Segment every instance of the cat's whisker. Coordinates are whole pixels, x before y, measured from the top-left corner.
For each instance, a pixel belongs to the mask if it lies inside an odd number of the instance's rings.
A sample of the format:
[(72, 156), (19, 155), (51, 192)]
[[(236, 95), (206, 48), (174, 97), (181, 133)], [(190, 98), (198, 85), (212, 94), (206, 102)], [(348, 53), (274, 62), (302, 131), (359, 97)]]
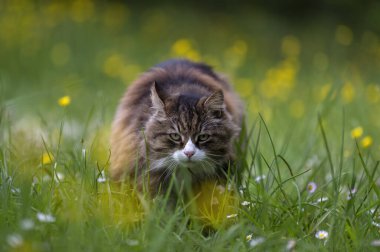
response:
[(206, 171), (205, 172), (205, 176), (208, 178), (212, 178), (212, 175), (214, 170), (211, 164), (207, 162), (206, 164), (205, 162), (205, 167)]
[(145, 157), (143, 157), (147, 160), (160, 158), (167, 157), (171, 156), (173, 153), (169, 152), (168, 153), (164, 152), (153, 152), (155, 153), (151, 153)]
[(175, 165), (177, 165), (175, 161), (173, 160), (170, 164), (168, 168), (168, 172), (169, 171), (165, 177), (164, 176), (164, 181), (166, 181), (169, 177), (170, 179), (170, 177), (173, 173), (177, 166)]
[(160, 178), (164, 175), (165, 175), (163, 179), (163, 181), (167, 181), (166, 180), (172, 173), (174, 169), (172, 168), (175, 162), (173, 160), (169, 159), (168, 158), (168, 163), (164, 170), (164, 171), (159, 178), (160, 181), (162, 179)]
[(209, 159), (208, 160), (204, 160), (206, 166), (207, 164), (208, 168), (208, 169), (206, 174), (207, 178), (212, 179), (216, 178), (214, 177), (220, 178), (219, 174), (215, 172), (217, 171), (215, 169), (218, 165), (219, 164), (215, 164), (209, 161), (213, 161)]
[(210, 159), (206, 159), (205, 161), (208, 166), (208, 168), (214, 169), (214, 168), (216, 164), (216, 162)]
[(219, 157), (224, 157), (224, 155), (220, 155), (211, 153), (207, 153), (208, 156)]
[(172, 161), (172, 159), (170, 158), (164, 158), (162, 159), (156, 160), (152, 160), (152, 164), (151, 162), (149, 169), (146, 172), (156, 171), (161, 169), (165, 169)]
[[(165, 169), (163, 173), (162, 173), (158, 179), (160, 182), (161, 180), (161, 179), (165, 174), (169, 173), (169, 170), (167, 169)], [(164, 179), (166, 177), (165, 175)]]
[(204, 163), (208, 169), (213, 167), (213, 165), (210, 161), (209, 163), (209, 160), (205, 159), (207, 160), (204, 160)]
[(219, 165), (219, 162), (211, 158), (207, 158), (209, 157), (205, 158), (205, 160), (203, 161), (205, 161), (212, 164), (216, 166)]
[(200, 164), (202, 168), (203, 172), (204, 175), (208, 177), (209, 177), (209, 175), (213, 170), (213, 168), (211, 164), (206, 160), (203, 160), (205, 161), (200, 163)]
[(203, 173), (207, 174), (207, 170), (206, 163), (202, 162), (200, 164), (203, 171)]
[(170, 155), (173, 154), (169, 151), (170, 152), (157, 151), (150, 150), (149, 152), (151, 153), (160, 154)]

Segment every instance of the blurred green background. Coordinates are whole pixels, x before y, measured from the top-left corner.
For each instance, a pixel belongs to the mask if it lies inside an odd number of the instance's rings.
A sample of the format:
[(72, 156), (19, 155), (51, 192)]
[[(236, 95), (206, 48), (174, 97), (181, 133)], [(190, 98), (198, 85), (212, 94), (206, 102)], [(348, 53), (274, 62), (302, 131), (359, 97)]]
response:
[[(297, 161), (297, 152), (313, 149), (313, 140), (305, 140), (308, 136), (320, 133), (317, 129), (317, 115), (321, 113), (333, 137), (341, 130), (343, 113), (346, 117), (344, 123), (347, 130), (360, 126), (364, 128), (364, 135), (370, 138), (369, 145), (376, 147), (375, 156), (379, 151), (379, 143), (375, 141), (380, 123), (379, 115), (380, 93), (379, 85), (380, 67), (379, 14), (380, 6), (379, 2), (333, 1), (259, 1), (248, 3), (244, 1), (215, 1), (178, 3), (174, 1), (93, 1), (89, 0), (67, 1), (3, 1), (0, 5), (0, 103), (3, 108), (3, 116), (8, 118), (13, 130), (38, 139), (43, 135), (59, 128), (61, 122), (66, 120), (64, 134), (77, 141), (96, 128), (105, 131), (102, 143), (107, 150), (107, 136), (117, 103), (128, 85), (141, 73), (157, 63), (170, 58), (187, 58), (208, 63), (229, 77), (238, 93), (242, 96), (246, 104), (247, 120), (250, 125), (262, 114), (279, 144), (290, 151), (289, 158)], [(70, 104), (63, 108), (56, 102), (63, 96), (70, 96)]]

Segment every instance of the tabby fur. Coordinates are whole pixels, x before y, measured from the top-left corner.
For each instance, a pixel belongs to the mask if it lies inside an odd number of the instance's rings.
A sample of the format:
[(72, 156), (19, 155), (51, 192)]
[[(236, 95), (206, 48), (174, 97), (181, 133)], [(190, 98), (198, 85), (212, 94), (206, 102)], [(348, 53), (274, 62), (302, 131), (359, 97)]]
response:
[(194, 184), (210, 178), (223, 178), (230, 164), (234, 159), (234, 152), (233, 143), (241, 128), (243, 113), (243, 107), (242, 103), (225, 78), (215, 72), (207, 64), (197, 63), (186, 60), (170, 60), (157, 65), (140, 76), (135, 82), (130, 85), (119, 104), (113, 124), (111, 135), (111, 159), (110, 176), (117, 181), (123, 181), (128, 180), (137, 182), (140, 188), (146, 182), (151, 193), (156, 194), (160, 189), (165, 190), (172, 175), (177, 180), (187, 180)]

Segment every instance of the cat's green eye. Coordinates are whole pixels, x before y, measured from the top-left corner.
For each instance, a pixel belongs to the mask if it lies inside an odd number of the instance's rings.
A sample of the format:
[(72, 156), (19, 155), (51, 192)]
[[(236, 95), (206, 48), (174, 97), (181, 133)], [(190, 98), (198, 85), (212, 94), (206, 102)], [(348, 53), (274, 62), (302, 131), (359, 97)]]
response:
[(206, 141), (209, 137), (211, 135), (205, 134), (200, 134), (198, 137), (198, 141), (202, 142)]
[(181, 137), (179, 134), (175, 133), (171, 133), (170, 135), (169, 133), (169, 136), (172, 140), (177, 141), (178, 141), (182, 138)]

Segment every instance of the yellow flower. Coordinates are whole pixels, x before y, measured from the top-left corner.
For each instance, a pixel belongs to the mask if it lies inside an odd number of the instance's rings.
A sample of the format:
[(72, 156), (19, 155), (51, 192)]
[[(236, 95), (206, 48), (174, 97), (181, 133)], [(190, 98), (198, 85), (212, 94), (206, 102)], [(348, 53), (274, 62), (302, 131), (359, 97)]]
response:
[(107, 74), (108, 76), (112, 77), (116, 77), (120, 75), (123, 71), (123, 69), (125, 66), (124, 60), (122, 56), (119, 54), (115, 53), (111, 55), (104, 61), (103, 68), (103, 72)]
[(192, 44), (191, 41), (185, 38), (177, 40), (171, 47), (171, 52), (174, 57), (183, 57), (194, 61), (198, 61), (200, 60), (200, 56), (198, 52), (194, 49)]
[(186, 54), (186, 53), (192, 49), (192, 45), (190, 41), (190, 40), (183, 38), (184, 39), (180, 39), (175, 42), (172, 47), (172, 52), (175, 52), (173, 53), (179, 56), (182, 56)]
[(253, 86), (254, 86), (251, 80), (249, 79), (239, 79), (235, 81), (236, 83), (236, 88), (240, 95), (247, 98), (252, 96), (253, 90)]
[(316, 101), (321, 102), (326, 99), (331, 92), (332, 85), (329, 83), (322, 85), (315, 93), (315, 97)]
[(296, 100), (290, 103), (290, 105), (289, 110), (290, 108), (290, 114), (295, 118), (300, 118), (304, 115), (305, 111), (305, 109), (304, 104), (302, 100)]
[(343, 25), (339, 25), (336, 30), (335, 37), (336, 41), (340, 44), (344, 46), (349, 46), (352, 42), (353, 38), (353, 34), (352, 30), (348, 27)]
[(380, 101), (380, 90), (378, 85), (374, 84), (371, 84), (366, 87), (367, 98), (370, 103), (376, 103)]
[(362, 147), (365, 148), (366, 148), (372, 145), (373, 141), (372, 137), (368, 136), (367, 136), (363, 138), (361, 142)]
[(42, 159), (42, 164), (49, 164), (53, 162), (54, 160), (53, 154), (50, 152), (45, 152), (44, 154), (43, 152)]
[(237, 55), (244, 56), (242, 55), (246, 55), (248, 48), (247, 43), (243, 40), (237, 40), (236, 42), (235, 40), (233, 47), (231, 48), (233, 53)]
[(299, 40), (295, 36), (289, 35), (282, 39), (282, 42), (281, 49), (283, 53), (284, 54), (289, 57), (292, 57), (300, 55), (301, 47)]
[(103, 21), (107, 27), (108, 28), (113, 29), (118, 28), (116, 29), (122, 28), (128, 18), (129, 14), (130, 14), (129, 11), (125, 5), (126, 4), (119, 3), (116, 3), (109, 5), (104, 12), (103, 19)]
[(354, 138), (360, 138), (362, 136), (363, 132), (363, 128), (359, 126), (359, 127), (354, 128), (351, 132), (351, 137)]
[(90, 0), (76, 0), (78, 1), (73, 1), (70, 12), (71, 16), (72, 19), (76, 22), (81, 23), (93, 17), (95, 11), (95, 7), (93, 2)]
[(341, 94), (344, 101), (344, 102), (348, 103), (352, 102), (355, 96), (355, 89), (353, 85), (349, 82), (345, 83), (342, 89)]
[(64, 107), (68, 106), (71, 102), (71, 100), (70, 96), (64, 96), (59, 99), (58, 100), (58, 104), (63, 107)]
[(282, 62), (278, 67), (270, 68), (266, 73), (266, 78), (261, 82), (260, 87), (262, 94), (268, 98), (278, 98), (284, 101), (288, 96), (290, 92), (294, 87), (297, 74), (298, 70), (298, 64), (296, 60), (287, 59)]

